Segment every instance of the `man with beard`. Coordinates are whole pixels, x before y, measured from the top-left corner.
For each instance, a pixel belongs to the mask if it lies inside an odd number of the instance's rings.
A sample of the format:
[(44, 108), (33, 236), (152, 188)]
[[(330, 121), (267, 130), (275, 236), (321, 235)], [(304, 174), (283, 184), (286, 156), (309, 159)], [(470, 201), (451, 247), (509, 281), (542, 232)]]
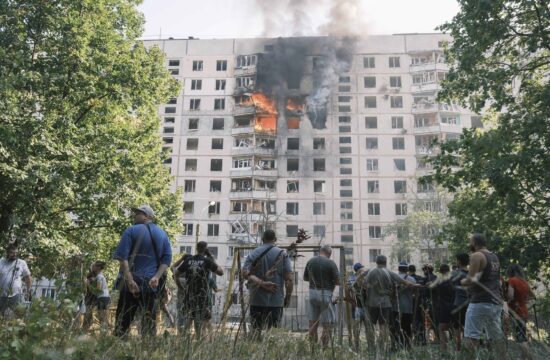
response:
[(7, 310), (14, 311), (17, 306), (23, 301), (23, 289), (22, 285), (24, 281), (30, 300), (31, 284), (31, 279), (30, 272), (26, 263), (24, 260), (18, 259), (18, 247), (14, 244), (10, 244), (6, 250), (7, 257), (0, 259), (0, 317), (4, 317)]

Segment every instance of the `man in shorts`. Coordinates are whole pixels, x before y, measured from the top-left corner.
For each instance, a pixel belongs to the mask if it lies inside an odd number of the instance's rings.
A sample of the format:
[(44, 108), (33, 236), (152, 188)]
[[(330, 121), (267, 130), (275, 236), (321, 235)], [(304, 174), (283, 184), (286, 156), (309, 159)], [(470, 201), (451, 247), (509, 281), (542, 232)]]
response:
[(334, 261), (330, 259), (332, 253), (332, 249), (329, 245), (325, 245), (320, 248), (319, 256), (311, 258), (306, 265), (304, 272), (304, 281), (309, 282), (309, 336), (311, 341), (316, 343), (318, 338), (317, 330), (320, 322), (323, 328), (321, 339), (323, 346), (327, 347), (330, 339), (332, 327), (335, 321), (334, 307), (332, 300), (332, 295), (335, 287), (340, 285), (339, 276), (339, 271)]

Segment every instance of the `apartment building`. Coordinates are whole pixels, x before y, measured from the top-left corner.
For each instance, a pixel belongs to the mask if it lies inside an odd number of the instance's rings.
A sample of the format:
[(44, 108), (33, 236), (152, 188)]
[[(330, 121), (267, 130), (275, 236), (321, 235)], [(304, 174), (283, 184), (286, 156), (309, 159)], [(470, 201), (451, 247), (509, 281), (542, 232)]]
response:
[[(220, 264), (229, 270), (237, 247), (258, 243), (265, 228), (275, 229), (280, 243), (292, 243), (300, 227), (313, 235), (306, 245), (331, 244), (343, 246), (345, 264), (349, 266), (358, 261), (371, 267), (377, 254), (391, 255), (393, 238), (384, 236), (384, 228), (406, 216), (410, 203), (433, 190), (430, 186), (417, 184), (417, 178), (431, 171), (424, 158), (438, 152), (433, 140), (443, 141), (457, 137), (464, 127), (480, 126), (479, 116), (455, 104), (444, 104), (436, 102), (436, 94), (448, 70), (443, 54), (443, 46), (450, 38), (442, 34), (373, 35), (350, 43), (327, 38), (254, 39), (231, 39), (217, 40), (177, 39), (145, 41), (146, 46), (159, 46), (166, 54), (166, 65), (172, 75), (184, 85), (181, 94), (159, 108), (164, 145), (172, 152), (168, 164), (174, 177), (174, 186), (184, 189), (184, 232), (177, 240), (178, 251), (192, 252), (196, 241), (205, 239)], [(291, 307), (302, 313), (307, 286), (301, 279), (300, 271), (312, 252), (294, 261), (297, 272), (297, 294)], [(228, 281), (227, 275), (217, 283), (223, 287)], [(334, 253), (338, 264), (340, 250)]]

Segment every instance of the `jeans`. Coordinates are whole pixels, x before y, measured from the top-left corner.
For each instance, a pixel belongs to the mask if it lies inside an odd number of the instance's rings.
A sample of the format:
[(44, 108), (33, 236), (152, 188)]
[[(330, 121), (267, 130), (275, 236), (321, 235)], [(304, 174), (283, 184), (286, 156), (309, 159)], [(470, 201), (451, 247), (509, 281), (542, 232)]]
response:
[(333, 324), (335, 321), (335, 314), (332, 302), (332, 290), (314, 289), (309, 289), (309, 300), (308, 304), (309, 320), (312, 321), (318, 321), (322, 324)]

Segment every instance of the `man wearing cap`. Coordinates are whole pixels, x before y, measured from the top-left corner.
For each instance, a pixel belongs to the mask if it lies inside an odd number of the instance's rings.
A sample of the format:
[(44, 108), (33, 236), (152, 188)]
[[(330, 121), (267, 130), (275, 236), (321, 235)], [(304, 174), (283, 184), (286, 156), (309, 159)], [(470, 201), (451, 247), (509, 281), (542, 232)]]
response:
[[(398, 285), (397, 292), (397, 300), (393, 304), (393, 313), (394, 317), (393, 332), (394, 337), (400, 346), (410, 347), (412, 335), (412, 325), (414, 305), (413, 300), (414, 289), (409, 286)], [(411, 283), (416, 284), (416, 280), (411, 276), (407, 274), (409, 267), (406, 261), (401, 261), (398, 266), (398, 276), (402, 279)]]
[(171, 244), (165, 231), (152, 222), (154, 215), (153, 209), (147, 205), (141, 205), (140, 207), (131, 209), (134, 213), (134, 225), (127, 228), (124, 232), (114, 255), (115, 259), (119, 260), (122, 279), (119, 286), (120, 292), (116, 313), (115, 336), (122, 336), (127, 335), (128, 331), (138, 309), (142, 311), (142, 336), (154, 336), (156, 332), (156, 298), (159, 293), (159, 281), (171, 262), (172, 257)]
[(367, 289), (368, 297), (367, 296), (368, 315), (373, 327), (378, 324), (380, 328), (379, 348), (383, 349), (388, 342), (388, 324), (390, 320), (392, 306), (391, 297), (393, 290), (396, 285), (402, 285), (412, 287), (419, 287), (421, 286), (401, 277), (395, 273), (388, 271), (386, 267), (387, 263), (387, 259), (385, 255), (380, 255), (375, 258), (377, 266), (369, 271), (365, 279), (365, 285)]
[(359, 350), (360, 329), (362, 324), (365, 326), (365, 330), (367, 331), (366, 314), (366, 289), (362, 284), (368, 271), (360, 262), (354, 264), (354, 273), (351, 273), (348, 279), (347, 296), (348, 301), (351, 303), (351, 313), (353, 321), (353, 330), (355, 341), (355, 346), (356, 350)]

